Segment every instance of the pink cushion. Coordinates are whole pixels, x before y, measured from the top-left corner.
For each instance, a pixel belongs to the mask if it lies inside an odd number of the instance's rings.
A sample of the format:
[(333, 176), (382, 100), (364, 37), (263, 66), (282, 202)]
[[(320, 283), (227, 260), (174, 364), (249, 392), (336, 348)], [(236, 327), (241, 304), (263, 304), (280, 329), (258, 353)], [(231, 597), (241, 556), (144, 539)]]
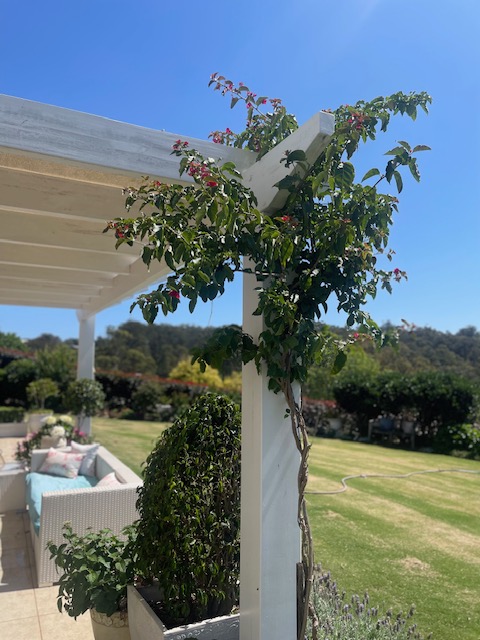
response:
[(38, 471), (46, 474), (69, 478), (76, 478), (85, 455), (78, 453), (63, 452), (53, 448), (50, 448), (44, 461)]
[(96, 487), (109, 487), (121, 485), (122, 483), (118, 481), (113, 471), (105, 476), (101, 479), (99, 481), (96, 485)]

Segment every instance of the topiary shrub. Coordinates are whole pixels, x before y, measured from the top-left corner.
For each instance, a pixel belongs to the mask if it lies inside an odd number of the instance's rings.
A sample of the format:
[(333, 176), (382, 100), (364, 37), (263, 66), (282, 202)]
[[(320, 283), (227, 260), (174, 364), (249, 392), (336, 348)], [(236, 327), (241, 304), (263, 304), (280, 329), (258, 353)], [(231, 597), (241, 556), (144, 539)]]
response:
[(230, 613), (234, 604), (238, 602), (240, 545), (239, 540), (240, 510), (240, 413), (237, 406), (225, 397), (213, 394), (207, 394), (197, 399), (195, 403), (163, 433), (146, 462), (143, 485), (139, 490), (137, 506), (140, 516), (136, 546), (140, 573), (157, 582), (163, 594), (159, 614), (166, 624), (183, 624)]
[(67, 400), (69, 409), (74, 413), (78, 415), (80, 425), (86, 417), (90, 417), (95, 415), (104, 408), (105, 395), (101, 384), (97, 381), (85, 378), (82, 378), (70, 383), (67, 394)]

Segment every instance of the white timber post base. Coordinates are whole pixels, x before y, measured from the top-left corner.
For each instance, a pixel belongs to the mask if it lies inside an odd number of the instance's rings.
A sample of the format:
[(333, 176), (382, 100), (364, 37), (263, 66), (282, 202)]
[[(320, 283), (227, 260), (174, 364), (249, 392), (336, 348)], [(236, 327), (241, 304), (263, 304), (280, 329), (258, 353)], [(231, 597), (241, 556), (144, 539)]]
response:
[[(297, 517), (297, 479), (300, 457), (295, 445), (289, 417), (285, 417), (286, 403), (282, 393), (276, 394), (268, 390), (268, 380), (265, 374), (258, 375), (254, 362), (244, 365), (242, 389), (242, 438), (240, 612), (240, 640), (277, 640), (281, 638), (293, 640), (297, 637), (297, 624), (296, 567), (300, 560), (301, 540)], [(244, 311), (244, 331), (256, 339), (263, 328), (263, 317), (251, 315), (257, 305), (254, 275), (244, 275), (243, 307)]]
[[(77, 380), (83, 378), (94, 380), (95, 340), (95, 315), (86, 316), (80, 312), (77, 312), (77, 317), (79, 321), (79, 337), (77, 361)], [(89, 435), (91, 432), (91, 419), (89, 416), (84, 418), (81, 427), (84, 432)]]

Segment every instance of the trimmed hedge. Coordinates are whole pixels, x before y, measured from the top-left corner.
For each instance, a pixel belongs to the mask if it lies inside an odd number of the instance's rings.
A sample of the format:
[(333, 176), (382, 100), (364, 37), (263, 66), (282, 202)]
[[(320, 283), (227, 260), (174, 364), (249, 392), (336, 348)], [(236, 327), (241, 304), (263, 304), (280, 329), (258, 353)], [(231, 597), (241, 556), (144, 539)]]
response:
[(24, 418), (25, 414), (25, 409), (21, 407), (12, 407), (0, 406), (0, 423), (22, 422)]

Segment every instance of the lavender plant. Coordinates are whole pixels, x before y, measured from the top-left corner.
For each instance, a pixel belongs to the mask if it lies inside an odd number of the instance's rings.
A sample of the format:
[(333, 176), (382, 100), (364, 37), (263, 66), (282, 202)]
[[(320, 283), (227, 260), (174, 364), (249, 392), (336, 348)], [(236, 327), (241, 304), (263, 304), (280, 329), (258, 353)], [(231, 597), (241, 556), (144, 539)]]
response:
[(315, 610), (316, 616), (312, 617), (308, 631), (308, 640), (427, 640), (432, 637), (430, 633), (426, 638), (419, 632), (416, 624), (412, 621), (415, 611), (414, 604), (405, 616), (402, 611), (395, 615), (391, 608), (382, 615), (377, 607), (371, 605), (367, 591), (363, 596), (353, 595), (348, 602), (345, 591), (340, 592), (335, 581), (331, 577), (330, 573), (325, 573), (317, 568), (313, 579), (312, 598), (312, 605)]

